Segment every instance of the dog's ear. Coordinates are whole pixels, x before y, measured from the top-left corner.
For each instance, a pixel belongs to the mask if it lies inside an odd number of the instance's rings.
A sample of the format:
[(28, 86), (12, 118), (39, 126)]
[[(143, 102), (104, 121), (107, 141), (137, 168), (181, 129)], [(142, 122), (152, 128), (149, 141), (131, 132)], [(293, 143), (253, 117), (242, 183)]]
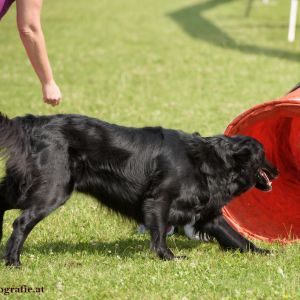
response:
[(219, 169), (224, 167), (224, 162), (215, 150), (214, 146), (206, 139), (202, 137), (197, 133), (193, 133), (193, 134), (189, 136), (184, 138), (188, 155), (194, 165), (198, 167), (201, 172), (207, 175), (213, 175), (217, 173)]
[(211, 151), (208, 156), (207, 154), (206, 157), (208, 157), (200, 162), (198, 162), (200, 171), (205, 174), (208, 175), (212, 176), (217, 173), (220, 168), (221, 165), (223, 165), (223, 161), (214, 153), (214, 155)]
[(239, 163), (243, 163), (247, 162), (251, 159), (252, 153), (252, 152), (249, 147), (244, 145), (244, 146), (237, 147), (234, 149), (233, 150), (233, 155), (232, 155), (235, 161), (237, 161)]

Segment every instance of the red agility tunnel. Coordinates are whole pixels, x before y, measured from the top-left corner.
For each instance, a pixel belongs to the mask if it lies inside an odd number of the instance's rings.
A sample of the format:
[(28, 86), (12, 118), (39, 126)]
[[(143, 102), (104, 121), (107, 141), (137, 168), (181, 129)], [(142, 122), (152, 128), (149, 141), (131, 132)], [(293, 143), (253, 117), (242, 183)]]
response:
[(273, 181), (273, 190), (268, 193), (260, 191), (254, 188), (241, 196), (235, 199), (228, 205), (223, 210), (224, 215), (227, 220), (237, 231), (246, 236), (270, 242), (277, 241), (284, 243), (300, 239), (300, 84), (285, 96), (277, 100), (258, 105), (241, 114), (230, 123), (226, 129), (225, 134), (230, 136), (240, 134), (254, 137), (264, 145), (267, 159), (273, 163), (278, 169), (280, 174), (278, 178)]

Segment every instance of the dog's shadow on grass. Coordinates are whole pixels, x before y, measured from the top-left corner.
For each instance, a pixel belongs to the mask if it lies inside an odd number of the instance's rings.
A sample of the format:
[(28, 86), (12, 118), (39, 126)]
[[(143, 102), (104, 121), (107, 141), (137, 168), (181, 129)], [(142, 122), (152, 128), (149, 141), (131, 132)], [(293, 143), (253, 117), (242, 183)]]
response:
[[(65, 253), (70, 254), (86, 253), (89, 254), (99, 254), (103, 256), (117, 256), (124, 259), (133, 257), (139, 253), (146, 253), (150, 251), (150, 243), (149, 239), (131, 238), (113, 241), (82, 242), (71, 242), (61, 241), (45, 242), (33, 245), (26, 245), (25, 244), (23, 254), (37, 252), (44, 255), (61, 254)], [(169, 246), (175, 253), (181, 250), (187, 250), (195, 248), (200, 245), (198, 244), (201, 242), (184, 239), (180, 237), (173, 237), (167, 241)], [(0, 250), (4, 250), (3, 244)]]

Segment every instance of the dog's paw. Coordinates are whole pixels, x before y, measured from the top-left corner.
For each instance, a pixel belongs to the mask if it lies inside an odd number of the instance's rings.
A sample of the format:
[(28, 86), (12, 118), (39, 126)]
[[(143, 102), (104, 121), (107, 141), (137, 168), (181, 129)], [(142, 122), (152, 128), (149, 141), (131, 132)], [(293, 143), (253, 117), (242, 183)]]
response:
[(182, 256), (175, 256), (174, 259), (177, 260), (184, 260), (188, 259), (188, 257), (184, 255), (180, 255)]
[(274, 252), (267, 249), (257, 248), (256, 248), (254, 252), (259, 254), (266, 255), (270, 255), (274, 254)]
[(162, 248), (158, 248), (157, 250), (156, 248), (157, 255), (163, 260), (174, 260), (175, 258), (175, 256), (170, 249), (166, 248), (160, 249)]
[(14, 258), (10, 257), (6, 257), (5, 260), (5, 265), (9, 267), (13, 267), (18, 268), (21, 266), (21, 263), (19, 259)]
[(165, 249), (162, 251), (157, 252), (158, 255), (161, 259), (166, 260), (182, 260), (187, 259), (187, 256), (181, 255), (183, 256), (175, 256), (170, 249)]

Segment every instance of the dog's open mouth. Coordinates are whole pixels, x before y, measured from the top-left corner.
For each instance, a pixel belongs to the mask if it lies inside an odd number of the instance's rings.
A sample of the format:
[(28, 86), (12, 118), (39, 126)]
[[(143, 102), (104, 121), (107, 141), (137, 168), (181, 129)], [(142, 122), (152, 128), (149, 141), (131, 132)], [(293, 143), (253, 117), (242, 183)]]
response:
[(272, 188), (272, 183), (268, 176), (267, 172), (265, 171), (267, 170), (260, 169), (259, 172), (260, 176), (263, 177), (266, 182), (267, 185), (271, 188)]
[(271, 179), (272, 181), (273, 177), (268, 171), (268, 170), (260, 168), (258, 171), (258, 181), (256, 185), (257, 188), (262, 190), (265, 191), (271, 191), (272, 189), (272, 184)]

